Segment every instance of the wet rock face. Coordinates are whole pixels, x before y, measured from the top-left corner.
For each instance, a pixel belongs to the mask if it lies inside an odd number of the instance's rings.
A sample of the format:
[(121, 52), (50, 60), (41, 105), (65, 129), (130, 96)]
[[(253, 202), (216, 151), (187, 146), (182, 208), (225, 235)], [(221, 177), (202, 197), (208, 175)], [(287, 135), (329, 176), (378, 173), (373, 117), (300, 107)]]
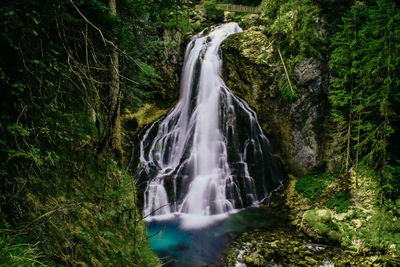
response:
[(325, 123), (328, 112), (328, 102), (326, 93), (328, 89), (328, 73), (324, 64), (312, 58), (305, 59), (294, 67), (294, 73), (290, 78), (297, 89), (299, 97), (295, 102), (289, 102), (282, 98), (279, 89), (277, 76), (284, 77), (284, 70), (279, 60), (274, 59), (274, 51), (269, 39), (259, 30), (251, 28), (243, 33), (230, 36), (222, 46), (222, 53), (224, 61), (222, 74), (227, 86), (239, 96), (247, 101), (256, 111), (264, 132), (268, 136), (275, 154), (281, 159), (288, 171), (296, 175), (301, 175), (309, 173), (323, 165), (323, 159), (327, 153), (327, 140), (330, 139), (326, 136)]
[(322, 89), (320, 85), (321, 85), (322, 79), (323, 74), (321, 70), (321, 66), (320, 62), (319, 62), (313, 58), (309, 58), (305, 60), (296, 65), (295, 70), (295, 71), (297, 75), (297, 84), (301, 86), (303, 86), (312, 85), (308, 88), (311, 89), (311, 93), (319, 89)]
[(166, 45), (165, 45), (164, 49), (160, 55), (158, 61), (154, 65), (161, 77), (160, 83), (156, 84), (155, 92), (159, 92), (156, 96), (160, 103), (156, 103), (160, 106), (169, 106), (178, 99), (179, 95), (180, 74), (183, 63), (183, 57), (185, 46), (185, 41), (187, 36), (176, 30), (172, 30), (164, 29), (163, 36), (163, 40)]

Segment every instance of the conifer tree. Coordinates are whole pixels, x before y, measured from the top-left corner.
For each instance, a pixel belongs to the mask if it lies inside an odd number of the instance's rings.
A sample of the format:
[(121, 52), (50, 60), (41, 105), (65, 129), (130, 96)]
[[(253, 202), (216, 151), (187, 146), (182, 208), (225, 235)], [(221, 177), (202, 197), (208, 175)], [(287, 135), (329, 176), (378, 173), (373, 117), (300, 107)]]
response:
[(387, 170), (390, 157), (388, 153), (389, 137), (394, 133), (392, 122), (395, 116), (393, 109), (399, 94), (399, 87), (400, 81), (398, 75), (400, 68), (399, 60), (400, 50), (398, 45), (400, 41), (400, 9), (393, 1), (383, 0), (379, 0), (369, 8), (368, 19), (363, 29), (363, 34), (365, 38), (363, 49), (363, 63), (360, 67), (367, 86), (366, 91), (365, 105), (366, 115), (361, 140), (361, 144), (366, 147), (365, 151), (368, 161), (379, 173), (379, 181), (382, 191), (388, 190), (390, 176)]
[(358, 70), (357, 66), (359, 61), (360, 55), (359, 46), (360, 48), (359, 34), (360, 20), (362, 7), (358, 5), (353, 5), (352, 7), (343, 19), (343, 24), (342, 31), (335, 35), (332, 41), (334, 46), (336, 47), (332, 54), (330, 64), (332, 69), (335, 73), (336, 77), (332, 82), (332, 88), (329, 93), (329, 97), (332, 107), (331, 113), (335, 124), (335, 130), (333, 130), (333, 135), (338, 151), (338, 161), (344, 169), (345, 177), (348, 177), (349, 171), (351, 166), (353, 146), (352, 135), (356, 127), (356, 120), (360, 111), (359, 107), (355, 106), (355, 101), (360, 89), (357, 85), (358, 74)]
[(334, 139), (336, 143), (343, 167), (348, 170), (354, 157), (357, 166), (359, 158), (363, 159), (377, 171), (382, 192), (390, 192), (391, 181), (392, 177), (388, 169), (390, 162), (398, 162), (388, 153), (389, 137), (394, 134), (393, 124), (397, 116), (393, 107), (399, 104), (399, 89), (400, 81), (398, 75), (400, 68), (400, 50), (399, 46), (400, 40), (400, 14), (399, 6), (388, 0), (378, 0), (367, 4), (356, 1), (348, 12), (344, 15), (342, 29), (332, 40), (334, 48), (330, 62), (331, 67), (336, 77), (333, 81), (329, 97), (332, 107), (332, 115), (337, 127), (333, 132)]

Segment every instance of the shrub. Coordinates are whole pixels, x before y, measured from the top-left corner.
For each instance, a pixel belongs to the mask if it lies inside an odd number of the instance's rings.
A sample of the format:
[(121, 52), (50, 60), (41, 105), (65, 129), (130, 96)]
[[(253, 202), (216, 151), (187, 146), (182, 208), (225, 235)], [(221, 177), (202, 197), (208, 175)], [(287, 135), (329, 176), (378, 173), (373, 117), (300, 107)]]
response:
[(224, 11), (216, 6), (216, 4), (215, 0), (208, 0), (203, 3), (203, 7), (205, 10), (205, 14), (207, 18), (216, 23), (221, 22), (223, 21), (224, 17)]
[(37, 248), (37, 244), (33, 245), (25, 242), (22, 238), (7, 234), (6, 232), (0, 232), (0, 266), (31, 266), (40, 265), (45, 266), (42, 262), (42, 255)]
[(331, 181), (335, 179), (328, 173), (319, 173), (317, 174), (313, 174), (307, 175), (300, 177), (296, 183), (295, 188), (298, 192), (302, 193), (303, 196), (308, 198), (313, 202), (317, 200), (321, 195), (323, 191), (329, 183)]
[(332, 209), (336, 208), (336, 210), (338, 213), (342, 213), (347, 211), (349, 206), (351, 205), (350, 194), (349, 192), (341, 192), (337, 194), (327, 202), (325, 204), (328, 208)]

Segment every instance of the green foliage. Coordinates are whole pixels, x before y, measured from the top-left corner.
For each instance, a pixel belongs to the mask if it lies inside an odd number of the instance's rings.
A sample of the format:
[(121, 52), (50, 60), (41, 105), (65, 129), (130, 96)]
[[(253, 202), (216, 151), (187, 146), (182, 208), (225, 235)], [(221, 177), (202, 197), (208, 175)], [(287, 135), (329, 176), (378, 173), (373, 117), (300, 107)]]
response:
[(190, 33), (195, 32), (200, 30), (200, 25), (193, 23), (190, 22), (189, 11), (185, 8), (181, 8), (177, 10), (174, 10), (168, 18), (167, 22), (164, 23), (164, 26), (169, 29), (177, 28), (177, 29), (183, 33)]
[(340, 30), (332, 38), (333, 49), (330, 64), (336, 78), (332, 82), (333, 87), (329, 94), (329, 98), (332, 105), (332, 117), (336, 124), (333, 134), (341, 160), (343, 166), (350, 167), (350, 162), (364, 158), (377, 172), (382, 194), (392, 197), (392, 193), (395, 187), (392, 183), (396, 183), (397, 179), (392, 179), (391, 173), (398, 165), (397, 152), (391, 154), (389, 149), (391, 140), (396, 140), (399, 133), (396, 133), (394, 125), (398, 122), (398, 111), (394, 107), (399, 105), (399, 92), (398, 88), (400, 81), (397, 74), (400, 69), (400, 48), (396, 45), (400, 40), (400, 17), (399, 6), (391, 1), (383, 0), (376, 0), (368, 3), (356, 1), (344, 15)]
[(379, 250), (384, 251), (390, 250), (399, 256), (400, 250), (400, 223), (399, 216), (395, 217), (384, 208), (378, 210), (368, 221), (364, 221), (362, 228), (358, 231), (355, 237), (363, 241), (367, 245), (374, 248)]
[[(43, 186), (40, 177), (32, 177), (28, 180), (27, 190), (22, 190), (21, 195), (25, 197), (25, 205), (29, 205), (29, 212), (24, 214), (16, 214), (12, 218), (9, 211), (1, 212), (2, 222), (0, 228), (13, 228), (14, 223), (10, 224), (6, 222), (5, 218), (15, 219), (22, 216), (24, 221), (17, 223), (22, 230), (20, 234), (27, 242), (18, 241), (22, 245), (14, 246), (13, 240), (7, 241), (11, 237), (5, 234), (7, 243), (4, 252), (13, 255), (27, 254), (26, 260), (30, 260), (30, 256), (44, 259), (48, 262), (60, 264), (73, 265), (83, 262), (88, 262), (107, 265), (129, 265), (133, 263), (139, 266), (156, 266), (160, 263), (151, 250), (147, 239), (146, 230), (136, 206), (135, 187), (131, 176), (126, 174), (116, 163), (102, 156), (93, 162), (94, 158), (83, 158), (94, 156), (89, 153), (85, 155), (78, 155), (79, 162), (72, 159), (73, 168), (61, 169), (58, 165), (48, 173), (53, 177)], [(17, 261), (18, 257), (9, 256), (9, 260), (16, 266), (22, 264)], [(28, 244), (39, 242), (34, 247)], [(12, 250), (17, 247), (24, 250)]]
[[(264, 0), (261, 5), (263, 19), (265, 19), (266, 31), (267, 36), (271, 38), (271, 45), (275, 48), (274, 59), (273, 57), (274, 64), (280, 64), (282, 75), (278, 75), (277, 79), (280, 92), (282, 97), (287, 101), (292, 102), (298, 100), (298, 91), (294, 83), (296, 75), (294, 72), (294, 68), (297, 64), (306, 59), (312, 57), (322, 61), (326, 56), (328, 48), (328, 44), (321, 11), (317, 5), (311, 1), (283, 0)], [(292, 84), (292, 88), (290, 87), (288, 79), (284, 73), (284, 65), (285, 65)], [(278, 51), (281, 51), (282, 59)]]
[(216, 1), (214, 0), (207, 0), (203, 2), (203, 9), (204, 7), (206, 17), (210, 20), (216, 23), (221, 22), (222, 22), (224, 17), (224, 13), (222, 9), (218, 8), (216, 5)]
[(290, 62), (289, 67), (302, 60), (309, 57), (313, 57), (319, 59), (323, 59), (327, 49), (327, 45), (324, 27), (321, 17), (319, 6), (308, 0), (299, 2), (295, 0), (274, 0), (272, 1), (263, 1), (261, 7), (264, 15), (267, 19), (267, 30), (269, 35), (273, 37), (275, 41), (280, 48), (285, 59)]
[(303, 218), (304, 221), (308, 223), (317, 223), (329, 224), (331, 221), (331, 214), (329, 210), (323, 210), (316, 209), (312, 210), (308, 210), (304, 213)]
[(9, 235), (11, 234), (4, 231), (0, 232), (0, 266), (9, 266), (13, 267), (24, 266), (46, 266), (42, 260), (43, 256), (40, 253), (36, 245), (32, 245), (24, 242), (22, 238), (17, 236)]
[(104, 143), (106, 129), (110, 126), (109, 83), (109, 70), (110, 54), (117, 45), (121, 65), (120, 72), (121, 108), (137, 105), (154, 97), (154, 86), (161, 79), (152, 65), (165, 45), (159, 33), (167, 26), (162, 24), (170, 14), (170, 10), (182, 10), (172, 1), (161, 1), (127, 0), (117, 1), (117, 16), (110, 16), (109, 10), (103, 1), (93, 0), (71, 1), (52, 0), (36, 1), (19, 0), (0, 4), (1, 22), (0, 45), (2, 49), (0, 60), (0, 85), (2, 89), (0, 124), (0, 228), (9, 230), (1, 234), (1, 264), (13, 266), (45, 262), (51, 265), (80, 265), (84, 264), (118, 266), (124, 265), (155, 266), (159, 264), (147, 241), (145, 225), (141, 222), (132, 177), (126, 175), (123, 161), (117, 164)]
[(286, 76), (283, 75), (279, 80), (278, 84), (278, 88), (281, 96), (282, 98), (289, 102), (293, 102), (297, 100), (299, 96), (298, 97), (298, 93), (296, 87), (292, 85), (292, 88), (291, 88), (287, 79)]
[(330, 230), (329, 226), (325, 224), (318, 222), (317, 222), (312, 225), (312, 226), (315, 231), (316, 229), (316, 232), (320, 235), (324, 235), (328, 234), (328, 233)]
[(337, 230), (338, 230), (338, 226), (334, 222), (332, 219), (331, 213), (329, 210), (319, 209), (314, 209), (312, 210), (308, 210), (303, 214), (303, 218), (302, 223), (306, 224), (310, 228), (320, 236), (329, 240), (332, 242), (339, 243), (342, 238), (340, 234)]
[[(356, 92), (358, 84), (355, 83), (356, 75), (355, 71), (359, 63), (360, 55), (357, 51), (362, 43), (358, 30), (359, 26), (365, 19), (362, 13), (363, 7), (355, 4), (349, 12), (349, 16), (342, 19), (346, 23), (343, 27), (342, 32), (338, 32), (332, 39), (333, 45), (338, 45), (337, 49), (333, 50), (330, 63), (333, 70), (337, 71), (340, 78), (337, 78), (332, 81), (333, 88), (329, 93), (329, 99), (332, 106), (332, 115), (333, 119), (336, 123), (336, 128), (333, 133), (333, 137), (337, 143), (336, 148), (339, 154), (337, 160), (341, 163), (343, 167), (349, 168), (349, 164), (352, 144), (352, 140), (351, 135), (358, 132), (360, 120), (360, 115), (361, 109), (356, 106), (361, 102), (357, 97)], [(350, 42), (349, 39), (355, 39)], [(359, 86), (363, 86), (361, 83)]]
[(320, 198), (323, 191), (331, 181), (335, 179), (330, 173), (325, 173), (321, 174), (319, 173), (315, 173), (317, 174), (312, 174), (303, 176), (299, 178), (298, 179), (295, 186), (295, 189), (299, 192), (303, 194), (303, 196), (308, 198), (313, 202)]
[(328, 208), (332, 209), (336, 208), (336, 211), (339, 213), (347, 212), (348, 209), (351, 204), (350, 195), (350, 193), (348, 192), (339, 192), (332, 198), (325, 203), (325, 204)]

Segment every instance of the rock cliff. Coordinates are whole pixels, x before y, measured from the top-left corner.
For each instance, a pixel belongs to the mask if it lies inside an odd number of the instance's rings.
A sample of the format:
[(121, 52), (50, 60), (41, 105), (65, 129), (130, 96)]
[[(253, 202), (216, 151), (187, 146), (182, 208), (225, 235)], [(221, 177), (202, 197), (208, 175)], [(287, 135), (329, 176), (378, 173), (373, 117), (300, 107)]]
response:
[(284, 77), (284, 71), (280, 61), (274, 60), (273, 56), (275, 52), (273, 43), (264, 33), (262, 27), (252, 27), (240, 34), (233, 35), (226, 40), (222, 46), (222, 51), (224, 62), (222, 74), (227, 86), (239, 96), (247, 101), (255, 110), (265, 133), (269, 138), (275, 154), (280, 158), (289, 172), (299, 176), (324, 166), (323, 160), (327, 152), (327, 138), (325, 129), (328, 107), (327, 93), (329, 76), (326, 65), (312, 58), (306, 59), (295, 65), (294, 74), (290, 77), (298, 93), (298, 98), (293, 101), (284, 100), (279, 90), (279, 77)]

